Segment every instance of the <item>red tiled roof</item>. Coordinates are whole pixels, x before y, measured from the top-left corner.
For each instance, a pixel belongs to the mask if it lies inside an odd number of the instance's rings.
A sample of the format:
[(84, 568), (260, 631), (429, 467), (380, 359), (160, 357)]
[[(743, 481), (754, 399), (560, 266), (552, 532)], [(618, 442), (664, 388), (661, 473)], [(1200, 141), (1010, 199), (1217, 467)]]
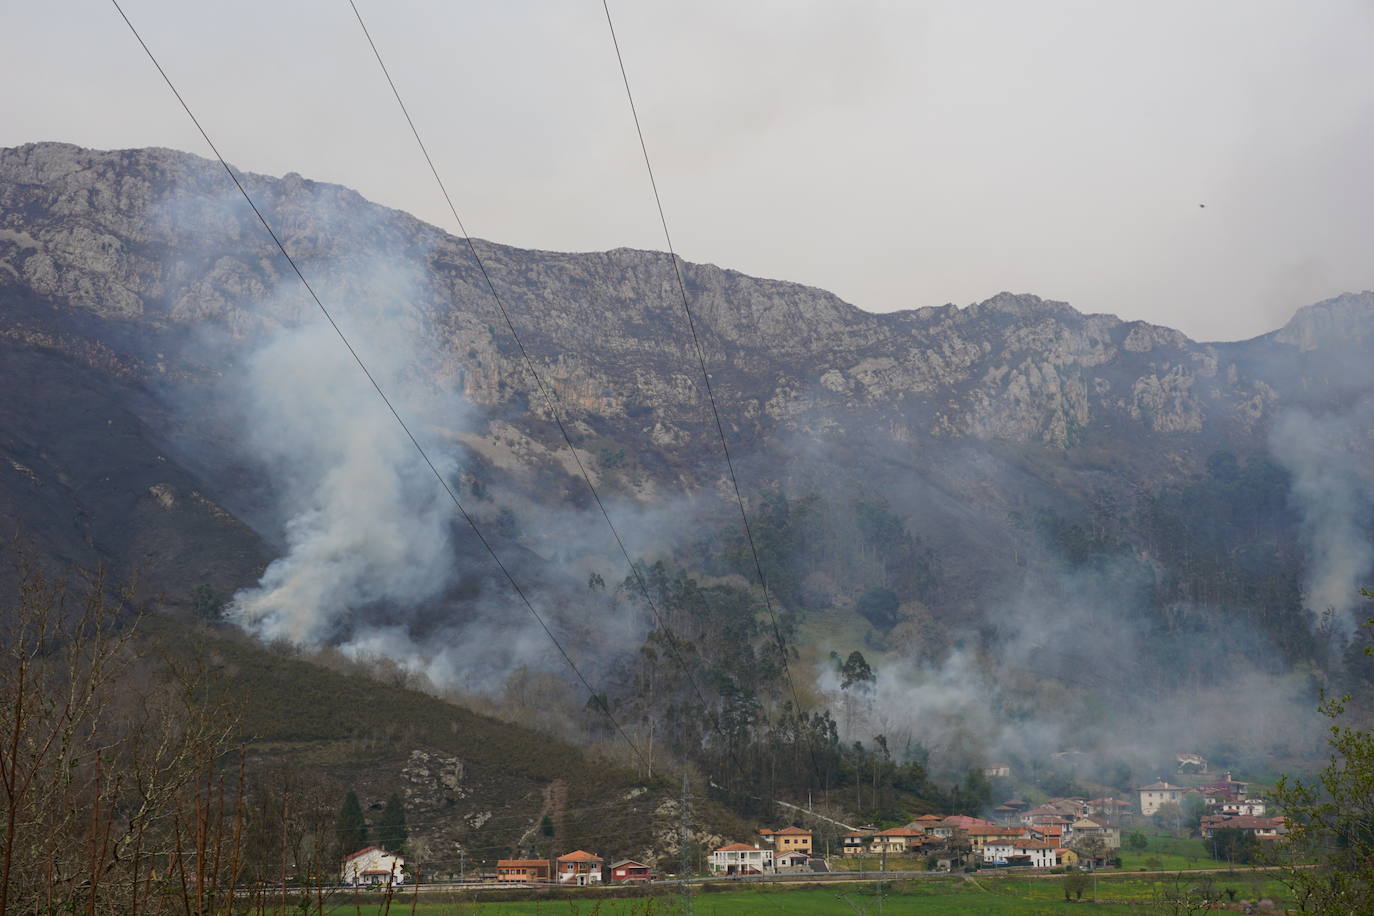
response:
[(346, 862), (350, 861), (368, 852), (375, 850), (379, 850), (381, 848), (374, 845), (371, 845), (363, 848), (345, 857), (344, 860)]
[(1021, 826), (989, 826), (978, 825), (968, 828), (966, 832), (970, 836), (1018, 836), (1022, 834), (1026, 828)]
[(1021, 840), (1013, 844), (1013, 849), (1050, 849), (1057, 848), (1058, 844), (1056, 842), (1031, 840)]
[(1277, 817), (1272, 818), (1246, 815), (1239, 815), (1231, 817), (1206, 817), (1202, 819), (1208, 821), (1213, 829), (1272, 829), (1286, 825), (1284, 819)]
[(933, 814), (920, 815), (915, 820), (918, 822), (939, 822), (943, 820), (941, 816)]
[(789, 826), (776, 831), (776, 835), (796, 836), (801, 835), (810, 836), (813, 831), (794, 826)]
[(508, 860), (497, 860), (497, 868), (525, 868), (537, 866), (550, 867), (550, 860), (546, 859), (508, 859)]
[(716, 850), (717, 852), (734, 851), (758, 851), (756, 847), (741, 843), (734, 843), (722, 847)]
[(582, 850), (578, 850), (571, 853), (558, 857), (557, 861), (562, 862), (603, 862), (604, 860), (600, 857)]

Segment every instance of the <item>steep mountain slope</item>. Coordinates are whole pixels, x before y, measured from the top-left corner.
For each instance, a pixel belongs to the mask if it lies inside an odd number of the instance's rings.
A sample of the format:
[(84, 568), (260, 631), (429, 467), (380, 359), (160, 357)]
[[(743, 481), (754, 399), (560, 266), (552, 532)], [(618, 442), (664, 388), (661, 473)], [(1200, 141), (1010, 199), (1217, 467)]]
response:
[[(1344, 615), (1369, 561), (1373, 382), (1374, 293), (1349, 294), (1300, 310), (1286, 327), (1251, 341), (1200, 344), (1173, 330), (1005, 292), (980, 303), (871, 315), (823, 291), (697, 264), (682, 265), (717, 396), (781, 611), (810, 638), (798, 667), (825, 683), (827, 652), (863, 647), (916, 672), (874, 711), (875, 731), (888, 710), (938, 709), (967, 727), (960, 701), (1021, 721), (1058, 702), (1068, 718), (1132, 699), (1144, 703), (1257, 667), (1335, 664), (1316, 615), (1329, 605)], [(524, 666), (542, 635), (515, 632), (510, 623), (525, 614), (469, 535), (448, 535), (448, 513), (417, 537), (398, 536), (411, 516), (437, 517), (433, 492), (388, 471), (402, 461), (393, 426), (367, 424), (373, 393), (357, 388), (310, 300), (214, 162), (170, 150), (93, 151), (51, 142), (0, 151), (0, 328), (7, 390), (24, 392), (0, 414), (0, 503), (14, 527), (52, 556), (145, 573), (150, 588), (181, 604), (200, 582), (228, 592), (259, 580), (279, 586), (317, 556), (311, 587), (274, 591), (333, 614), (263, 634), (416, 655), (428, 673), (494, 684)], [(293, 175), (244, 179), (302, 269), (437, 455), (450, 459), (454, 485), (577, 650), (597, 660), (598, 688), (651, 697), (636, 713), (653, 723), (658, 656), (643, 642), (652, 618), (614, 585), (627, 575), (463, 241), (348, 190)], [(632, 553), (690, 569), (749, 613), (749, 563), (668, 260), (658, 252), (555, 253), (476, 243), (539, 372), (553, 387), (580, 455), (626, 533)], [(680, 602), (674, 610), (734, 647), (730, 623)], [(1023, 743), (1043, 752), (1073, 732), (1056, 728)], [(1000, 747), (1001, 719), (962, 759)], [(1028, 678), (987, 687), (987, 671), (1003, 668)], [(393, 513), (381, 519), (370, 506), (394, 490)]]
[[(801, 439), (845, 465), (849, 453), (876, 450), (906, 473), (929, 478), (931, 498), (979, 487), (1000, 516), (1026, 486), (1090, 488), (1094, 469), (1142, 486), (1177, 476), (1223, 445), (1242, 454), (1262, 450), (1269, 421), (1284, 404), (1329, 397), (1374, 322), (1374, 294), (1343, 297), (1301, 313), (1287, 329), (1244, 344), (1198, 344), (1169, 329), (1077, 312), (1065, 304), (1006, 294), (963, 309), (950, 306), (875, 316), (818, 290), (688, 263), (685, 273), (730, 433), (741, 456), (759, 458), (754, 485), (808, 470), (786, 459)], [(273, 327), (317, 320), (265, 236), (211, 162), (166, 150), (97, 152), (56, 144), (38, 144), (0, 152), (0, 287), (6, 302), (0, 334), (54, 349), (105, 374), (153, 389), (219, 374), (214, 351), (187, 345), (188, 337), (209, 332), (241, 339)], [(541, 373), (550, 381), (591, 454), (606, 440), (626, 450), (644, 488), (706, 487), (723, 473), (665, 256), (625, 250), (596, 254), (535, 252), (477, 243)], [(349, 302), (365, 296), (415, 328), (434, 357), (433, 373), (447, 380), (505, 432), (544, 443), (523, 451), (559, 471), (547, 417), (462, 243), (406, 215), (372, 205), (351, 191), (291, 176), (278, 180), (249, 175), (248, 184), (328, 302), (347, 312)], [(1006, 459), (948, 476), (948, 462), (969, 444)], [(473, 444), (497, 462), (512, 460), (490, 427)]]

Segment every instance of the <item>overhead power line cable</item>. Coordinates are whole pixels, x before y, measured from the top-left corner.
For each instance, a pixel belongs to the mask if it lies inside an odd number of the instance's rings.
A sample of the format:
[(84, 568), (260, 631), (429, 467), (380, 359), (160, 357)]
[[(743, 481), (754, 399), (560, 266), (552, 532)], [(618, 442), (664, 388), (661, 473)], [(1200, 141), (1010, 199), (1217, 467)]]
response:
[(766, 609), (782, 660), (785, 673), (799, 719), (803, 709), (791, 672), (786, 642), (779, 626), (733, 462), (694, 316), (690, 306), (680, 259), (676, 255), (664, 209), (615, 28), (607, 0), (601, 0), (604, 10), (647, 173), (651, 186), (681, 301), (718, 435), (755, 569), (759, 580)]
[(566, 427), (556, 394), (538, 371), (482, 258), (479, 253), (431, 156), (370, 31), (363, 18), (355, 0), (347, 0), (454, 220), (519, 351), (525, 369), (534, 387), (538, 390), (595, 502), (651, 611), (660, 630), (665, 634), (671, 654), (682, 670), (715, 731), (726, 739), (717, 718), (681, 653), (675, 635), (662, 616), (639, 567), (633, 560)]
[(520, 600), (538, 623), (590, 696), (593, 702), (606, 716), (616, 731), (647, 770), (651, 770), (650, 764), (616, 719), (606, 703), (602, 701), (545, 620), (539, 613), (436, 466), (351, 343), (234, 171), (229, 165), (117, 0), (111, 0), (113, 5), (236, 187), (352, 358), (363, 373), (464, 520), (503, 574)]

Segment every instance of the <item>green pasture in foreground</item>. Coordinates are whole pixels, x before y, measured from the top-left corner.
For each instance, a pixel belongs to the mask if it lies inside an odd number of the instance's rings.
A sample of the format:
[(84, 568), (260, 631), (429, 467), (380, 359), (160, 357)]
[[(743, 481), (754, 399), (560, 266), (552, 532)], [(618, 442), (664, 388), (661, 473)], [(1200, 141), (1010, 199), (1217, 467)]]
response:
[[(1083, 914), (1082, 904), (1065, 902), (1059, 879), (984, 876), (967, 879), (961, 876), (884, 885), (883, 916), (962, 916), (968, 914), (1035, 916), (1073, 912)], [(806, 916), (877, 914), (879, 903), (873, 883), (794, 888), (760, 885), (744, 890), (693, 893), (691, 906), (696, 916), (749, 916), (772, 913)], [(573, 899), (507, 902), (415, 902), (415, 914), (426, 916), (678, 916), (684, 912), (676, 895), (645, 898)], [(1120, 874), (1097, 879), (1095, 912), (1141, 913), (1141, 904), (1170, 889), (1208, 879), (1197, 876), (1135, 876)], [(1284, 888), (1263, 873), (1239, 872), (1210, 876), (1218, 891), (1236, 890), (1236, 899), (1266, 896), (1282, 901)], [(377, 900), (355, 909), (351, 901), (335, 910), (333, 916), (380, 914)], [(412, 899), (394, 900), (389, 913), (398, 916), (411, 913)], [(1085, 901), (1095, 893), (1091, 887), (1084, 894)]]

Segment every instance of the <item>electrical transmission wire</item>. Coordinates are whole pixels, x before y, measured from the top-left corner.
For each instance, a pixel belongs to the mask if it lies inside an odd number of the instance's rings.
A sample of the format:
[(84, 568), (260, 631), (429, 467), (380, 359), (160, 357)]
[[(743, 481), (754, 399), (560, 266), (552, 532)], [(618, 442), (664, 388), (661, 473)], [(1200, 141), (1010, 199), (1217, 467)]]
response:
[(607, 704), (598, 695), (526, 594), (445, 479), (355, 349), (234, 171), (229, 165), (117, 0), (111, 0), (113, 5), (234, 184), (333, 330), (374, 389), (464, 520), (508, 581), (521, 601), (559, 651), (561, 656), (618, 733), (641, 763), (651, 772), (651, 765), (616, 719)]
[(540, 393), (580, 473), (649, 607), (660, 630), (665, 634), (670, 652), (682, 670), (716, 733), (731, 747), (713, 710), (680, 652), (677, 639), (661, 614), (639, 567), (633, 560), (568, 431), (555, 393), (538, 371), (482, 258), (479, 253), (431, 156), (371, 33), (366, 24), (355, 0), (347, 0), (455, 222), (518, 349), (525, 369), (534, 386)]
[(694, 317), (689, 302), (680, 260), (676, 254), (633, 95), (620, 46), (607, 0), (602, 0), (602, 4), (655, 202), (689, 330), (716, 428), (753, 562), (760, 584), (765, 605), (782, 660), (785, 675), (800, 719), (803, 709), (791, 672), (786, 643), (779, 626), (738, 480)]

